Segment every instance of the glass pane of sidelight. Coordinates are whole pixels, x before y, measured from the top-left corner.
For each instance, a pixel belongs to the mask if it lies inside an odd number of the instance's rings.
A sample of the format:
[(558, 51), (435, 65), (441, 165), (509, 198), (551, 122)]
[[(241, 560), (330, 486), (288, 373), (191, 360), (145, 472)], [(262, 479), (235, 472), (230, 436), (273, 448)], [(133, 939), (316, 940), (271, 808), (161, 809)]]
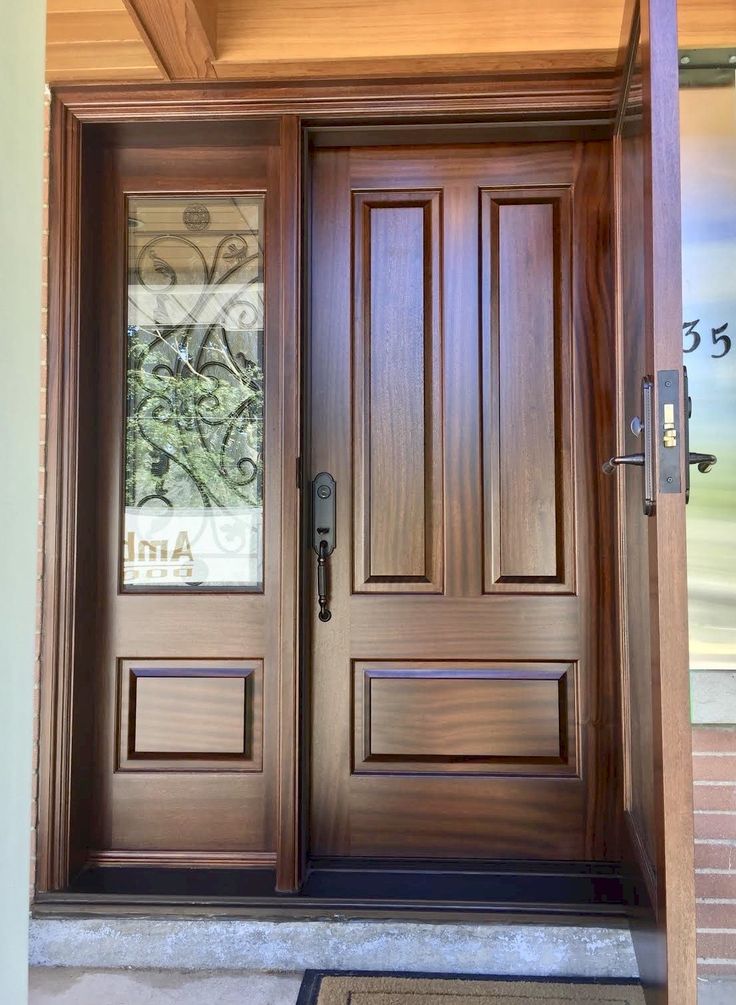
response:
[(736, 415), (736, 91), (733, 68), (721, 70), (722, 86), (687, 86), (680, 91), (682, 177), (684, 348), (693, 411), (690, 426), (690, 450), (717, 454), (718, 464), (706, 476), (691, 465), (691, 492), (687, 515), (690, 648), (691, 669), (736, 670)]
[(125, 589), (261, 588), (263, 559), (263, 358), (264, 342), (263, 275), (263, 195), (218, 197), (138, 196), (128, 199), (128, 268), (127, 389), (124, 483), (123, 579)]

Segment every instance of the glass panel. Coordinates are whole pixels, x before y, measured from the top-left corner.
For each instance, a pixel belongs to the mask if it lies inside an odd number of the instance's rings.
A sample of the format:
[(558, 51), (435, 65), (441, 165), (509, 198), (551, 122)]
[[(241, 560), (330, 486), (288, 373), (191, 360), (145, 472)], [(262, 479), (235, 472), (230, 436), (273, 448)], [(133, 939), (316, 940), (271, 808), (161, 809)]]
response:
[(132, 590), (156, 588), (262, 588), (263, 555), (263, 196), (197, 198), (140, 196), (128, 200), (127, 408), (125, 450), (125, 505), (123, 550), (124, 588)]
[(736, 349), (730, 340), (736, 341), (736, 89), (729, 87), (686, 88), (681, 91), (684, 347), (693, 411), (690, 429), (690, 450), (717, 454), (718, 464), (705, 476), (691, 466), (691, 495), (687, 513), (690, 647), (692, 669), (736, 669)]

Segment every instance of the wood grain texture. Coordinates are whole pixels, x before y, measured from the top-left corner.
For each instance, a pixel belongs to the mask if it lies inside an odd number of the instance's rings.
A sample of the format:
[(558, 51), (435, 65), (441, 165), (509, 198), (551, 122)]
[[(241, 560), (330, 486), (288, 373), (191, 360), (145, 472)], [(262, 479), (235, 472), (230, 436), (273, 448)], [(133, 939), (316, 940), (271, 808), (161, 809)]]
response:
[(442, 563), (442, 431), (439, 193), (374, 193), (354, 196), (354, 370), (355, 487), (354, 522), (358, 536), (355, 549), (355, 589), (359, 591), (440, 592)]
[(617, 83), (615, 73), (575, 73), (559, 72), (537, 76), (502, 75), (490, 81), (465, 75), (459, 79), (427, 80), (426, 75), (409, 76), (397, 81), (367, 80), (282, 82), (277, 88), (268, 82), (241, 84), (211, 82), (204, 88), (183, 84), (109, 84), (93, 88), (84, 85), (62, 84), (55, 88), (60, 100), (75, 117), (85, 122), (123, 122), (227, 119), (284, 115), (316, 116), (322, 124), (356, 117), (360, 120), (403, 122), (408, 118), (426, 119), (429, 110), (434, 121), (446, 122), (467, 116), (508, 127), (508, 119), (536, 130), (554, 120), (557, 130), (549, 139), (556, 139), (563, 131), (560, 120), (610, 125), (614, 118)]
[[(287, 0), (266, 4), (248, 0), (189, 0), (205, 38), (218, 57), (213, 63), (217, 77), (234, 80), (314, 79), (512, 72), (614, 69), (625, 6), (623, 0), (600, 0), (588, 9), (583, 20), (576, 0), (525, 0), (520, 4), (505, 0), (489, 5), (478, 0), (414, 0), (398, 9), (388, 0), (368, 5), (347, 3), (342, 0)], [(123, 10), (123, 0), (48, 0), (47, 67), (48, 80), (138, 80), (162, 74), (154, 60), (130, 18), (115, 29), (110, 18)], [(736, 12), (730, 0), (681, 0), (678, 7), (681, 46), (685, 48), (736, 45)], [(191, 66), (190, 41), (183, 44), (184, 61)], [(108, 39), (98, 39), (103, 21)]]
[(125, 5), (152, 57), (163, 73), (170, 80), (204, 79), (216, 76), (212, 63), (215, 55), (216, 32), (214, 18), (213, 3), (208, 0), (124, 0)]
[(210, 770), (261, 771), (263, 766), (263, 667), (260, 661), (221, 661), (215, 668), (210, 661), (179, 661), (121, 660), (118, 669), (117, 750), (116, 771), (203, 771)]
[(557, 584), (560, 590), (572, 590), (574, 585), (572, 479), (569, 426), (572, 412), (570, 321), (572, 315), (571, 288), (570, 191), (518, 190), (482, 192), (482, 260), (481, 267), (483, 390), (484, 584), (485, 591), (536, 589), (536, 583)]
[(466, 774), (493, 770), (493, 764), (503, 773), (575, 775), (576, 767), (576, 674), (572, 664), (477, 664), (366, 663), (356, 660), (354, 668), (354, 772), (398, 771)]
[(247, 713), (243, 678), (198, 678), (184, 677), (168, 678), (140, 676), (136, 675), (135, 702), (135, 717), (132, 725), (133, 739), (132, 755), (163, 754), (215, 754), (242, 755), (244, 751)]
[(88, 822), (74, 829), (71, 822), (86, 799), (85, 785), (72, 786), (72, 750), (83, 757), (90, 756), (89, 733), (83, 730), (74, 736), (74, 631), (80, 605), (84, 610), (90, 594), (77, 595), (77, 516), (74, 503), (80, 471), (74, 445), (77, 441), (80, 417), (76, 404), (80, 377), (79, 329), (81, 208), (79, 182), (82, 166), (82, 149), (80, 124), (59, 101), (51, 102), (50, 158), (54, 165), (49, 186), (48, 373), (46, 444), (46, 487), (43, 553), (41, 668), (43, 683), (40, 702), (38, 818), (36, 889), (43, 891), (65, 886), (71, 869), (80, 867), (88, 839)]
[[(615, 530), (599, 503), (593, 430), (586, 420), (573, 425), (571, 411), (557, 427), (555, 446), (566, 455), (571, 479), (574, 449), (576, 482), (566, 493), (571, 546), (577, 548), (584, 591), (536, 581), (533, 590), (483, 594), (482, 499), (481, 192), (516, 193), (522, 203), (532, 189), (546, 212), (552, 200), (574, 191), (574, 212), (594, 238), (585, 257), (575, 261), (575, 289), (596, 290), (584, 269), (590, 268), (606, 289), (610, 284), (602, 221), (608, 218), (606, 146), (559, 144), (317, 149), (313, 155), (310, 364), (311, 471), (329, 470), (338, 482), (338, 546), (331, 558), (331, 623), (312, 625), (310, 663), (312, 704), (311, 791), (311, 851), (313, 855), (495, 856), (507, 854), (512, 831), (517, 855), (616, 857), (620, 830), (614, 747), (616, 719), (613, 652), (599, 658), (594, 641), (606, 608), (598, 607), (597, 579), (591, 563), (600, 562), (603, 577)], [(350, 496), (356, 470), (351, 461), (351, 360), (343, 341), (353, 303), (349, 254), (353, 193), (386, 193), (390, 183), (398, 200), (421, 191), (441, 191), (443, 342), (443, 391), (445, 591), (441, 596), (412, 596), (408, 589), (389, 595), (358, 593), (351, 583), (352, 549), (350, 512), (340, 500)], [(395, 753), (371, 756), (373, 703), (349, 669), (408, 662), (417, 670), (483, 660), (529, 665), (530, 661), (578, 663), (570, 694), (574, 712), (555, 706), (559, 746), (563, 718), (576, 765), (455, 765), (449, 757), (442, 761), (402, 760), (400, 734), (415, 751), (447, 729), (445, 744), (457, 743), (461, 704), (469, 738), (480, 734), (484, 702), (434, 693), (414, 691), (419, 713), (413, 721), (410, 687), (421, 688), (420, 681), (378, 683), (378, 728)], [(593, 383), (606, 372), (588, 363), (606, 353), (612, 319), (603, 306), (576, 305), (572, 331), (590, 343), (577, 377), (577, 395), (585, 399), (608, 393)], [(546, 219), (546, 276), (560, 276), (553, 232), (564, 228)], [(534, 268), (516, 300), (528, 326), (523, 297), (536, 295)], [(523, 258), (541, 254), (522, 220)], [(578, 516), (593, 542), (583, 545), (573, 532)], [(412, 470), (412, 459), (400, 456), (391, 463)], [(498, 379), (508, 381), (519, 376), (508, 366)], [(540, 816), (559, 813), (542, 826), (544, 840), (539, 837)], [(514, 450), (514, 424), (509, 422), (508, 450)], [(317, 609), (311, 583), (308, 610)], [(573, 314), (570, 292), (564, 298)]]
[(278, 314), (280, 335), (280, 365), (279, 388), (281, 411), (279, 431), (280, 471), (279, 615), (271, 629), (277, 636), (279, 667), (278, 694), (278, 786), (276, 820), (277, 836), (276, 889), (282, 892), (295, 891), (301, 884), (305, 863), (305, 843), (303, 839), (303, 767), (304, 763), (303, 708), (306, 701), (300, 670), (300, 650), (303, 626), (300, 599), (303, 591), (301, 461), (303, 427), (302, 418), (302, 264), (303, 134), (298, 116), (288, 115), (279, 120), (278, 151), (272, 150), (272, 175), (275, 179), (279, 198), (279, 247), (280, 257)]
[[(656, 517), (646, 520), (635, 503), (642, 484), (629, 477), (620, 495), (621, 537), (622, 636), (625, 654), (624, 697), (628, 854), (632, 875), (643, 890), (632, 930), (642, 979), (650, 1002), (695, 1003), (696, 995), (695, 904), (693, 865), (692, 770), (689, 702), (684, 494), (658, 495)], [(620, 428), (628, 423), (643, 375), (682, 367), (678, 95), (675, 6), (671, 0), (645, 0), (641, 5), (641, 32), (636, 20), (632, 26), (631, 45), (640, 47), (622, 114), (615, 148), (617, 152), (618, 275), (620, 367)], [(637, 265), (626, 262), (627, 249), (633, 249)]]
[[(549, 204), (496, 204), (498, 234), (496, 252), (498, 259), (498, 285), (494, 292), (498, 307), (498, 355), (499, 416), (502, 426), (499, 454), (500, 498), (500, 551), (499, 574), (502, 579), (555, 578), (558, 573), (557, 536), (558, 516), (556, 506), (557, 484), (555, 390), (556, 293), (555, 288), (554, 208)], [(519, 515), (528, 516), (528, 524), (519, 524)]]
[(66, 80), (126, 80), (161, 79), (162, 73), (142, 38), (138, 28), (122, 0), (50, 0), (47, 6), (46, 67), (47, 80), (55, 82)]

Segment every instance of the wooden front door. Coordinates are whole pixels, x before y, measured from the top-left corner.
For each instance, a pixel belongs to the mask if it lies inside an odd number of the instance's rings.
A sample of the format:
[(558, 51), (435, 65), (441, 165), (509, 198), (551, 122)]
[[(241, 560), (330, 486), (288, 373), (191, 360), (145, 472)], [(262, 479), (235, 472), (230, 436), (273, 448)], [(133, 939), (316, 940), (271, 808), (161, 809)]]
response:
[(614, 365), (610, 243), (610, 148), (607, 144), (560, 142), (545, 144), (317, 149), (312, 160), (309, 349), (309, 476), (327, 471), (335, 480), (334, 550), (326, 559), (328, 620), (320, 620), (316, 576), (311, 574), (309, 680), (311, 697), (310, 850), (312, 856), (582, 860), (616, 859), (620, 853), (620, 792), (615, 644), (613, 491), (599, 470), (614, 421)]

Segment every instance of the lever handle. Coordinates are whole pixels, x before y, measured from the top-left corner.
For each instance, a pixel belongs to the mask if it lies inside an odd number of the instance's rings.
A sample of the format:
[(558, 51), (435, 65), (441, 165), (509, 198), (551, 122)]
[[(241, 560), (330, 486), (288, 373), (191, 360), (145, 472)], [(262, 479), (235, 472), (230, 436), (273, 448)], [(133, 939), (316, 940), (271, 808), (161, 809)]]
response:
[(612, 457), (602, 465), (603, 472), (609, 474), (613, 472), (617, 466), (631, 465), (632, 466), (644, 466), (645, 458), (643, 453), (637, 453), (633, 454)]
[(688, 465), (697, 464), (699, 471), (705, 474), (709, 472), (717, 462), (717, 457), (712, 454), (693, 452), (689, 452), (688, 457)]

